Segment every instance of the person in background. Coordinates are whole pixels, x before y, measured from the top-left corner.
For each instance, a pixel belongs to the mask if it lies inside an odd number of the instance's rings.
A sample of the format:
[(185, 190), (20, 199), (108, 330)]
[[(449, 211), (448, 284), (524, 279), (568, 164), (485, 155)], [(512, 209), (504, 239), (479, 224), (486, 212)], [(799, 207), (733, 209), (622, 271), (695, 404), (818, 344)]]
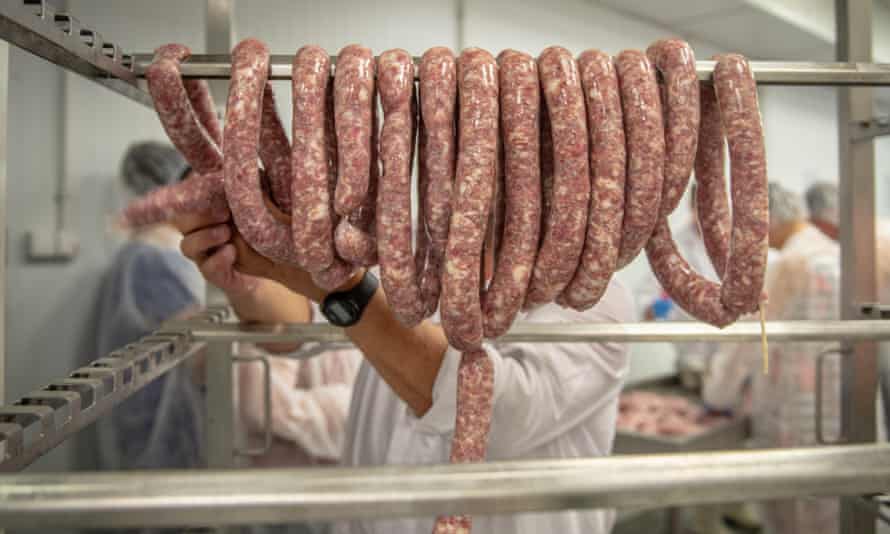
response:
[[(769, 344), (769, 374), (763, 373), (760, 343), (724, 345), (712, 360), (712, 366), (705, 378), (703, 397), (708, 407), (749, 413), (752, 421), (752, 444), (755, 448), (812, 446), (817, 444), (815, 429), (815, 388), (818, 380), (816, 363), (821, 353), (828, 356), (820, 379), (823, 388), (822, 425), (826, 439), (836, 438), (839, 431), (839, 392), (840, 382), (836, 343), (800, 342)], [(779, 250), (778, 256), (767, 271), (766, 289), (768, 298), (766, 315), (768, 320), (830, 320), (839, 318), (839, 249), (837, 243), (808, 222), (799, 196), (774, 183), (769, 184), (770, 233), (770, 246)], [(838, 532), (838, 501), (826, 499), (776, 501), (764, 505), (764, 522), (769, 533), (793, 534)]]
[[(98, 300), (94, 350), (88, 354), (89, 360), (109, 353), (139, 339), (156, 329), (165, 321), (189, 314), (200, 306), (205, 286), (199, 272), (178, 250), (181, 236), (172, 225), (159, 224), (134, 230), (117, 252), (104, 276)], [(203, 464), (202, 398), (188, 365), (181, 365), (147, 385), (96, 423), (93, 463), (100, 469), (114, 470), (127, 469), (194, 468)], [(140, 142), (129, 147), (121, 162), (120, 177), (129, 196), (138, 197), (155, 188), (181, 181), (191, 170), (174, 147), (154, 142)]]
[[(269, 424), (274, 438), (268, 453), (251, 459), (254, 466), (287, 466), (336, 463), (342, 451), (352, 386), (362, 356), (356, 351), (332, 351), (308, 360), (297, 360), (275, 354), (295, 350), (298, 346), (278, 345), (259, 347), (243, 343), (235, 349), (241, 355), (267, 357), (271, 370), (271, 421), (265, 421), (264, 404), (265, 376), (259, 363), (238, 364), (236, 385), (237, 411), (253, 443)], [(201, 307), (206, 282), (194, 264), (179, 251), (183, 235), (173, 224), (159, 224), (131, 230), (104, 277), (96, 311), (97, 328), (90, 358), (109, 353), (156, 330), (165, 321), (186, 316)], [(110, 470), (133, 469), (184, 469), (204, 466), (203, 399), (200, 385), (203, 381), (202, 356), (198, 355), (152, 382), (97, 422), (90, 467)], [(190, 169), (179, 153), (171, 146), (154, 142), (140, 142), (129, 147), (122, 161), (120, 175), (129, 197), (137, 197), (190, 176)], [(258, 294), (274, 293), (280, 286), (219, 268), (208, 281), (220, 288), (237, 309), (249, 309), (259, 321), (268, 317), (252, 309), (252, 299)], [(277, 320), (287, 322), (306, 322), (312, 319), (312, 310), (307, 299), (295, 299), (287, 310), (271, 307)], [(318, 532), (317, 528), (294, 526), (286, 532)]]
[[(718, 281), (718, 277), (706, 250), (699, 227), (696, 208), (696, 185), (693, 181), (689, 193), (689, 206), (690, 216), (688, 221), (675, 232), (674, 237), (678, 250), (694, 270), (709, 280)], [(647, 272), (643, 282), (636, 291), (637, 301), (640, 306), (641, 319), (648, 321), (654, 320), (687, 321), (696, 320), (672, 302), (651, 272)], [(693, 389), (698, 389), (700, 382), (699, 378), (706, 368), (708, 359), (715, 353), (719, 346), (716, 342), (699, 341), (675, 343), (673, 345), (677, 359), (677, 368), (685, 385)]]
[[(829, 182), (817, 182), (806, 191), (806, 199), (810, 222), (833, 240), (837, 240), (839, 235), (839, 198), (837, 185)], [(878, 302), (885, 303), (890, 302), (890, 221), (879, 217), (875, 230), (876, 248), (875, 253), (877, 276)], [(890, 343), (879, 343), (879, 372), (880, 399), (878, 414), (883, 421), (883, 427), (878, 429), (885, 437), (890, 434)]]

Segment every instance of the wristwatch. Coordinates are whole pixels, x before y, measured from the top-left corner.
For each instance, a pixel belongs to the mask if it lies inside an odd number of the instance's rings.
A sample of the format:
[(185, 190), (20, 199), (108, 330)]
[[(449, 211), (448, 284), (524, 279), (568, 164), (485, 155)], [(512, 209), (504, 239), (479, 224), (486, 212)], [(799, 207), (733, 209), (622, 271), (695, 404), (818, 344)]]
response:
[(379, 286), (379, 281), (370, 271), (366, 271), (361, 281), (353, 288), (343, 291), (331, 293), (324, 298), (321, 305), (321, 312), (331, 324), (341, 327), (349, 327), (359, 322), (365, 309)]

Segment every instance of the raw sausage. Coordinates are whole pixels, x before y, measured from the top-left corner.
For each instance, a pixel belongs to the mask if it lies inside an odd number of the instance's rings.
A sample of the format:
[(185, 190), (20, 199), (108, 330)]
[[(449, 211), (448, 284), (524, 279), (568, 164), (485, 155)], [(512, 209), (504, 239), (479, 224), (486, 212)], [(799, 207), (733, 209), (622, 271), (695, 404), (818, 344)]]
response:
[(579, 310), (585, 310), (596, 304), (603, 295), (616, 268), (622, 233), (622, 223), (624, 214), (626, 158), (621, 102), (616, 71), (611, 56), (597, 50), (588, 50), (581, 54), (578, 61), (587, 107), (587, 119), (590, 141), (591, 192), (587, 234), (580, 264), (572, 280), (558, 299), (559, 304)]
[(298, 51), (293, 61), (292, 94), (293, 105), (292, 142), (293, 185), (292, 190), (292, 233), (298, 265), (310, 272), (318, 272), (330, 266), (334, 260), (333, 232), (334, 226), (331, 210), (330, 177), (330, 156), (325, 137), (326, 102), (330, 72), (329, 56), (325, 50), (316, 46), (305, 46)]
[[(458, 374), (456, 417), (454, 434), (452, 438), (450, 461), (456, 463), (481, 462), (485, 460), (488, 436), (490, 428), (494, 385), (494, 371), (492, 362), (483, 349), (462, 353)], [(470, 517), (465, 515), (439, 517), (433, 530), (433, 534), (442, 534), (459, 532), (464, 533), (470, 532), (472, 522)]]
[[(332, 227), (337, 227), (341, 219), (336, 213), (333, 207), (337, 178), (337, 167), (338, 151), (335, 127), (334, 108), (334, 93), (332, 85), (328, 84), (324, 96), (323, 136), (325, 167), (327, 174), (327, 186), (329, 205), (328, 213), (330, 214)], [(316, 285), (326, 290), (335, 290), (348, 281), (356, 272), (355, 266), (342, 260), (335, 253), (332, 262), (322, 270), (312, 273), (312, 278)], [(333, 236), (327, 234), (326, 239), (333, 244)]]
[(485, 229), (492, 200), (498, 130), (498, 79), (496, 62), (488, 52), (477, 48), (471, 48), (462, 52), (458, 61), (459, 105), (459, 150), (456, 173), (455, 191), (443, 272), (440, 311), (443, 328), (451, 345), (461, 351), (474, 350), (481, 346), (483, 327), (479, 293), (481, 257)]
[(377, 184), (379, 175), (377, 112), (375, 104), (372, 114), (372, 131), (370, 169), (367, 194), (361, 205), (339, 221), (334, 237), (337, 254), (346, 261), (353, 264), (368, 267), (376, 265), (378, 261), (376, 234), (376, 206)]
[(731, 311), (724, 307), (721, 300), (722, 289), (720, 284), (706, 279), (694, 271), (678, 251), (672, 237), (667, 218), (662, 217), (658, 221), (654, 232), (646, 246), (646, 253), (652, 270), (663, 289), (681, 308), (697, 319), (719, 327), (723, 327), (735, 321), (741, 315)]
[(246, 242), (260, 254), (274, 261), (293, 264), (296, 259), (285, 214), (277, 211), (272, 203), (266, 201), (261, 186), (258, 165), (258, 147), (260, 136), (263, 96), (267, 79), (269, 60), (268, 48), (260, 40), (246, 39), (238, 44), (233, 51), (231, 81), (227, 104), (227, 113), (224, 131), (224, 167), (226, 196), (236, 227)]
[(584, 242), (590, 191), (587, 130), (584, 99), (577, 64), (569, 51), (561, 47), (551, 47), (543, 51), (538, 60), (539, 75), (552, 130), (553, 158), (552, 208), (544, 222), (543, 235), (525, 301), (526, 309), (554, 300), (570, 281), (578, 265)]
[(701, 119), (697, 152), (695, 161), (696, 193), (696, 210), (699, 228), (706, 250), (719, 280), (724, 278), (726, 264), (729, 254), (730, 236), (732, 221), (725, 181), (724, 164), (725, 145), (720, 113), (713, 86), (702, 84), (700, 90)]
[(727, 308), (740, 314), (755, 312), (760, 306), (767, 260), (769, 221), (765, 148), (755, 80), (746, 59), (738, 54), (729, 54), (718, 57), (714, 72), (714, 84), (730, 154), (732, 217), (731, 251), (723, 283), (722, 301)]
[(722, 284), (711, 282), (692, 270), (686, 261), (678, 253), (672, 238), (666, 217), (661, 217), (646, 250), (652, 269), (663, 288), (684, 310), (700, 320), (722, 327), (732, 322), (742, 314), (756, 310), (761, 300), (768, 242), (768, 205), (764, 147), (754, 79), (744, 58), (736, 55), (719, 56), (715, 71), (714, 82), (721, 114), (727, 127), (727, 138), (732, 139), (730, 152), (732, 175), (732, 240)]
[(616, 65), (621, 94), (627, 152), (627, 169), (623, 226), (617, 269), (623, 268), (637, 256), (651, 236), (660, 210), (662, 190), (665, 147), (663, 120), (658, 88), (654, 69), (644, 54), (634, 50), (625, 50), (616, 57)]
[(286, 214), (290, 214), (292, 201), (291, 196), (292, 181), (291, 146), (277, 112), (274, 93), (271, 84), (267, 82), (264, 89), (263, 97), (259, 152), (269, 183), (272, 197), (277, 207)]
[[(190, 55), (189, 48), (174, 44), (161, 47), (156, 51), (155, 59), (146, 71), (146, 80), (159, 118), (170, 140), (181, 153), (192, 168), (200, 174), (206, 174), (223, 169), (223, 159), (220, 148), (212, 136), (218, 135), (219, 123), (214, 113), (208, 114), (206, 108), (206, 98), (209, 98), (209, 91), (206, 86), (194, 81), (189, 82), (194, 103), (190, 100), (189, 93), (181, 77), (179, 65), (181, 60)], [(201, 115), (196, 113), (195, 103), (201, 111)]]
[(370, 49), (357, 45), (348, 45), (339, 52), (334, 81), (334, 105), (338, 158), (338, 173), (334, 203), (335, 211), (341, 216), (346, 216), (361, 206), (368, 192), (371, 161), (372, 111), (375, 104), (374, 98), (375, 90), (374, 84), (375, 66), (373, 55)]
[(420, 163), (425, 171), (426, 183), (422, 204), (423, 220), (429, 241), (427, 264), (421, 276), (421, 297), (425, 307), (424, 316), (430, 316), (437, 307), (441, 290), (441, 272), (448, 236), (456, 159), (455, 112), (457, 93), (456, 66), (454, 56), (450, 49), (443, 47), (435, 47), (425, 51), (418, 66), (421, 119), (423, 126), (421, 137)]
[(380, 139), (380, 156), (383, 170), (378, 183), (377, 208), (377, 222), (378, 250), (382, 285), (395, 315), (404, 325), (413, 326), (423, 319), (423, 311), (417, 279), (415, 260), (412, 251), (411, 198), (411, 173), (415, 135), (414, 68), (412, 57), (404, 50), (396, 49), (382, 53), (378, 60), (378, 87), (384, 114), (384, 121)]
[(522, 305), (534, 265), (539, 242), (541, 207), (539, 118), (540, 93), (537, 65), (531, 55), (507, 49), (498, 56), (501, 120), (504, 157), (504, 170), (505, 214), (503, 231), (493, 279), (482, 301), (485, 336), (491, 338), (500, 336), (509, 328)]
[(664, 177), (660, 213), (668, 216), (676, 209), (686, 189), (695, 160), (700, 116), (699, 95), (699, 84), (695, 64), (694, 52), (687, 42), (677, 39), (666, 39), (658, 41), (647, 49), (647, 55), (654, 66), (661, 72), (664, 81), (662, 104), (664, 115), (665, 143)]

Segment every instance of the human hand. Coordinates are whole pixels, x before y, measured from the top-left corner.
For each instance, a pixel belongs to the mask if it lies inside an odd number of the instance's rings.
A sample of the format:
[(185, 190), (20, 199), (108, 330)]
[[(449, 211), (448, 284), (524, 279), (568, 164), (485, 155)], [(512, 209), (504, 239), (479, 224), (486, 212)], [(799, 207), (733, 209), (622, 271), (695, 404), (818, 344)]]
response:
[[(266, 260), (254, 252), (252, 255), (245, 252), (239, 255), (239, 246), (235, 242), (240, 241), (242, 247), (249, 250), (247, 245), (233, 229), (230, 223), (231, 216), (229, 209), (217, 209), (208, 214), (187, 214), (179, 217), (172, 222), (184, 235), (180, 247), (183, 254), (194, 262), (206, 280), (224, 291), (231, 297), (245, 296), (254, 293), (259, 283), (257, 276), (261, 276), (269, 267)], [(247, 258), (247, 269), (236, 270), (236, 260), (240, 257)], [(264, 261), (254, 261), (253, 255)]]

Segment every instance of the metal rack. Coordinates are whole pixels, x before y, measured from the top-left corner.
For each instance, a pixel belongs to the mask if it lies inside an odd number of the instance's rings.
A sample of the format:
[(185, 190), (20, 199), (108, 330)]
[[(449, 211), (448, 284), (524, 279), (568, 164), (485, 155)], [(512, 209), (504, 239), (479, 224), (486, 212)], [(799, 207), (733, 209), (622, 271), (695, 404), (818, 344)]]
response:
[[(890, 489), (890, 447), (874, 443), (875, 341), (890, 340), (890, 322), (872, 319), (886, 316), (876, 301), (875, 273), (873, 136), (887, 133), (886, 125), (871, 118), (871, 86), (890, 86), (890, 64), (871, 64), (870, 32), (856, 31), (869, 25), (871, 0), (837, 0), (838, 63), (751, 62), (759, 84), (840, 86), (840, 113), (843, 321), (769, 322), (766, 330), (772, 342), (840, 340), (844, 343), (842, 432), (850, 446), (809, 449), (495, 463), (474, 465), (266, 471), (226, 471), (107, 474), (0, 475), (0, 527), (51, 527), (224, 525), (309, 519), (428, 515), (445, 512), (504, 513), (617, 506), (667, 506), (720, 501), (814, 495), (858, 496)], [(288, 325), (249, 327), (228, 322), (228, 309), (210, 309), (187, 321), (171, 322), (153, 334), (0, 409), (0, 471), (17, 471), (154, 379), (203, 349), (208, 354), (209, 460), (213, 468), (230, 467), (233, 458), (231, 396), (231, 341), (272, 342), (287, 340), (344, 342), (342, 330), (320, 325)], [(55, 12), (42, 0), (10, 0), (0, 5), (0, 38), (147, 106), (152, 106), (142, 78), (151, 54), (128, 54), (68, 13)], [(701, 340), (758, 341), (761, 327), (755, 323), (739, 323), (720, 331), (704, 324), (518, 324), (503, 338), (507, 341), (640, 342)], [(195, 55), (182, 65), (186, 77), (227, 79), (229, 55)], [(853, 499), (842, 505), (843, 532), (873, 533), (874, 517)], [(272, 56), (271, 78), (289, 79), (291, 56)], [(700, 79), (708, 81), (714, 62), (702, 61), (697, 64)], [(5, 94), (6, 76), (0, 76), (0, 94)]]

